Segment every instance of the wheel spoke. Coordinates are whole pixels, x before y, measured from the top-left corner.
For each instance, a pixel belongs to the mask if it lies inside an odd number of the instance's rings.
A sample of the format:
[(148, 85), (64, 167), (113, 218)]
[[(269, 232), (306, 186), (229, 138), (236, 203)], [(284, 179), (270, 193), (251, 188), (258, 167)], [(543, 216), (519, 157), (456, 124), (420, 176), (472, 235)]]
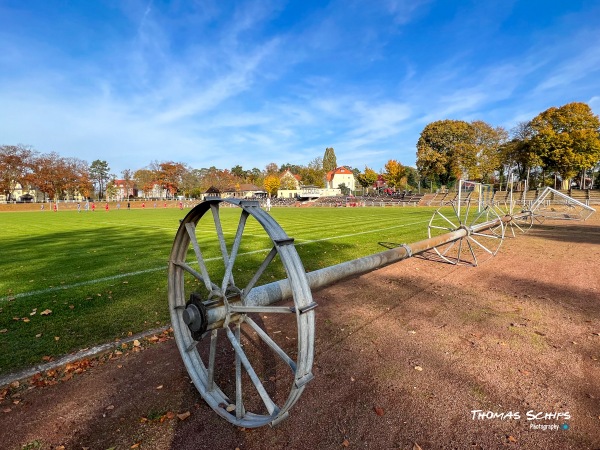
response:
[(486, 207), (487, 208), (483, 208), (471, 223), (471, 226), (476, 225), (479, 219), (483, 214), (484, 213), (488, 211), (488, 208)]
[(268, 411), (271, 415), (279, 410), (266, 391), (262, 383), (250, 363), (241, 346), (229, 328), (226, 328), (227, 335), (236, 353), (239, 357), (246, 371), (260, 396)]
[[(244, 413), (243, 401), (242, 396), (242, 371), (240, 355), (236, 350), (235, 362), (236, 378), (236, 400), (235, 405), (236, 417), (239, 419), (243, 417)], [(237, 323), (235, 330), (235, 337), (239, 345), (241, 338), (241, 332), (240, 334), (241, 323)]]
[(460, 260), (460, 258), (462, 251), (463, 239), (460, 239), (459, 242), (458, 254), (457, 256), (456, 263), (454, 264), (458, 264)]
[(478, 265), (476, 256), (472, 246), (469, 238), (467, 238), (467, 242), (469, 249), (474, 261), (474, 265), (476, 266)]
[[(440, 216), (445, 220), (451, 225), (453, 230), (457, 229), (459, 227), (456, 225), (441, 213), (442, 212), (437, 211), (438, 215)], [(456, 211), (456, 208), (452, 205), (455, 211)]]
[[(471, 240), (484, 250), (486, 252), (490, 254), (491, 255), (495, 254), (494, 253), (482, 244), (471, 235), (470, 237), (469, 235), (470, 239)], [(491, 237), (489, 235), (485, 237)], [(494, 239), (498, 239), (496, 238), (494, 237)]]
[(218, 331), (217, 329), (211, 331), (210, 346), (208, 365), (207, 388), (209, 392), (214, 390), (214, 380), (215, 358), (217, 346)]
[(223, 293), (225, 293), (230, 281), (233, 285), (233, 278), (232, 274), (233, 268), (237, 255), (240, 245), (247, 218), (249, 214), (243, 209), (238, 225), (238, 227), (234, 241), (229, 258), (227, 264), (222, 286), (221, 288)]
[(246, 299), (245, 298), (256, 283), (260, 277), (277, 254), (277, 250), (275, 246), (274, 246), (269, 253), (265, 258), (252, 278), (242, 292), (243, 292), (242, 299)]
[[(219, 208), (218, 204), (212, 204), (210, 205), (217, 234), (220, 246), (221, 253), (223, 258), (224, 265), (227, 267), (229, 263), (229, 257), (225, 239), (220, 219)], [(229, 281), (234, 286), (233, 276)]]
[(468, 218), (470, 210), (471, 204), (470, 198), (467, 202), (466, 208), (466, 212), (465, 214), (463, 223), (468, 223)]
[(198, 278), (203, 281), (206, 287), (209, 292), (213, 292), (213, 285), (210, 279), (206, 265), (196, 237), (195, 228), (195, 223), (186, 223), (185, 226), (187, 232), (190, 238), (202, 276), (198, 277), (191, 272), (190, 273)]
[(295, 375), (296, 372), (296, 363), (286, 354), (284, 350), (280, 348), (276, 342), (257, 324), (250, 318), (246, 316), (245, 320), (258, 335), (273, 351), (279, 355), (282, 360), (288, 364), (292, 370)]
[[(181, 261), (174, 261), (173, 264), (177, 265), (193, 276), (197, 279), (206, 283), (206, 282), (202, 275), (186, 263)], [(214, 283), (210, 282), (207, 288), (210, 292), (210, 294), (214, 294), (216, 292), (220, 292), (220, 288)]]
[(456, 243), (456, 241), (452, 241), (450, 244), (444, 251), (441, 255), (441, 256), (445, 256), (454, 246)]

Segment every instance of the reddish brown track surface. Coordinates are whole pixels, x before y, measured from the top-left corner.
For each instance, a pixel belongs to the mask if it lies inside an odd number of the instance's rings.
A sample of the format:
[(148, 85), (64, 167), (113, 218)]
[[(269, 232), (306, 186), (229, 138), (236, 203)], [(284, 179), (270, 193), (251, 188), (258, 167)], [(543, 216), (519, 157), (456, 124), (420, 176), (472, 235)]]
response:
[[(123, 354), (68, 368), (70, 379), (49, 386), (62, 372), (47, 374), (34, 387), (26, 381), (6, 391), (0, 388), (0, 447), (4, 449), (38, 448), (93, 449), (251, 449), (304, 448), (319, 449), (360, 448), (443, 449), (453, 448), (600, 449), (600, 214), (585, 222), (553, 222), (534, 227), (529, 234), (505, 241), (499, 255), (478, 268), (455, 267), (423, 258), (415, 258), (317, 292), (314, 297), (318, 303), (314, 377), (287, 421), (275, 428), (244, 430), (229, 425), (209, 409), (189, 382), (173, 340), (143, 344), (145, 350), (122, 349)], [(554, 419), (528, 420), (528, 412), (538, 417), (547, 413), (563, 414)], [(498, 417), (473, 420), (474, 409)], [(543, 425), (559, 426), (559, 430), (543, 429)]]

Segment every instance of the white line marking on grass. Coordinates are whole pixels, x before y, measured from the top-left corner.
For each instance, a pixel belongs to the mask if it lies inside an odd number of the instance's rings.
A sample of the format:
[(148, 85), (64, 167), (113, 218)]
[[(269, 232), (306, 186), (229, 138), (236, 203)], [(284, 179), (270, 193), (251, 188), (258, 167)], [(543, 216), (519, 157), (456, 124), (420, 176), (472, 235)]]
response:
[[(166, 270), (167, 266), (162, 266), (156, 268), (148, 269), (100, 278), (62, 286), (53, 287), (41, 290), (20, 293), (3, 297), (0, 297), (0, 304), (12, 300), (64, 290), (110, 281), (143, 274)], [(301, 241), (296, 245), (304, 245), (312, 243), (344, 238), (373, 233), (425, 223), (429, 221), (420, 221), (411, 223), (398, 225), (388, 227), (364, 231), (343, 235), (339, 235), (318, 239), (311, 240), (295, 239), (295, 241)], [(264, 252), (268, 252), (272, 248), (266, 248), (238, 254), (238, 257), (248, 255)], [(222, 257), (211, 257), (204, 261), (213, 261), (222, 259)]]

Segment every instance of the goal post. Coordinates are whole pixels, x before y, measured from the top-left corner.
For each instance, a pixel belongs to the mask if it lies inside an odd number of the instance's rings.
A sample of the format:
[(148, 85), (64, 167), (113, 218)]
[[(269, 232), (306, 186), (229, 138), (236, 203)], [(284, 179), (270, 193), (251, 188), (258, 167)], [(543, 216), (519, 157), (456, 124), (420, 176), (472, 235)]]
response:
[(473, 205), (477, 205), (477, 211), (480, 212), (488, 205), (492, 205), (494, 193), (493, 185), (489, 184), (486, 184), (474, 181), (461, 179), (458, 184), (457, 205), (457, 209), (460, 217), (461, 206), (465, 206), (469, 204)]

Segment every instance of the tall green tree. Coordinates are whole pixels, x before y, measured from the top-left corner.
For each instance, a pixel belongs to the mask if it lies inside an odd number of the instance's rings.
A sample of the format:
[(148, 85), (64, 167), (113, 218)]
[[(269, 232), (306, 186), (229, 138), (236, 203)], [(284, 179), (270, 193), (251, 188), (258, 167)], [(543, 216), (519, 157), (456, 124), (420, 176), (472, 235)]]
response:
[(476, 163), (476, 150), (474, 144), (474, 131), (472, 126), (467, 122), (456, 120), (442, 120), (428, 124), (421, 133), (417, 145), (417, 168), (423, 176), (432, 180), (436, 178), (444, 185), (448, 185), (473, 169)]
[(530, 124), (530, 122), (520, 122), (510, 130), (510, 140), (504, 143), (500, 147), (501, 163), (503, 167), (500, 174), (515, 175), (515, 181), (527, 180), (532, 169), (540, 165), (541, 161), (532, 149), (531, 141), (533, 134)]
[(560, 175), (566, 187), (568, 187), (568, 181), (580, 171), (593, 168), (600, 159), (600, 120), (586, 103), (574, 102), (560, 107), (552, 107), (541, 113), (532, 120), (530, 124), (533, 134), (531, 142), (534, 151), (539, 157), (544, 168)]
[(92, 182), (93, 182), (97, 189), (99, 199), (103, 198), (105, 187), (110, 178), (109, 175), (110, 170), (109, 166), (107, 162), (102, 160), (95, 160), (90, 164), (89, 171), (90, 178)]
[(325, 151), (322, 162), (324, 172), (327, 173), (337, 168), (337, 161), (334, 149), (331, 147), (325, 149)]

